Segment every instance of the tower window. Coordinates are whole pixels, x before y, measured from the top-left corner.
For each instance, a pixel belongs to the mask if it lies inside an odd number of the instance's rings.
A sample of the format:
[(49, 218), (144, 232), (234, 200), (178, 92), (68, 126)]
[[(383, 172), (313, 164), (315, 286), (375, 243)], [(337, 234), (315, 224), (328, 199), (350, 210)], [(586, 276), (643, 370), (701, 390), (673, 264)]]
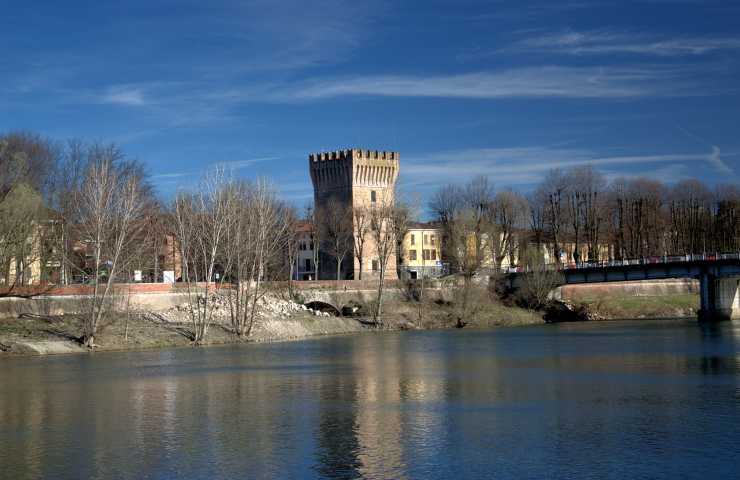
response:
[(410, 234), (410, 243), (411, 245), (415, 245), (415, 236), (414, 234)]
[(376, 202), (377, 198), (376, 191), (372, 190), (374, 191), (371, 191), (371, 202), (374, 203)]

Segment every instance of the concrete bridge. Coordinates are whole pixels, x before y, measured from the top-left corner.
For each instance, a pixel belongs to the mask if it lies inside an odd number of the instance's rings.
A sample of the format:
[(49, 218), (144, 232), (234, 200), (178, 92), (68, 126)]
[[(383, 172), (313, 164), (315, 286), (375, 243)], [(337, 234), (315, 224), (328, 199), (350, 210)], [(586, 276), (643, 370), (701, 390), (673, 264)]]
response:
[[(583, 284), (600, 282), (654, 280), (680, 278), (694, 278), (700, 281), (700, 304), (699, 319), (740, 319), (740, 293), (738, 287), (740, 280), (740, 254), (720, 254), (708, 255), (697, 255), (674, 256), (594, 263), (584, 263), (577, 266), (568, 266), (560, 269), (563, 284)], [(515, 288), (530, 272), (523, 271), (509, 274), (509, 284)]]

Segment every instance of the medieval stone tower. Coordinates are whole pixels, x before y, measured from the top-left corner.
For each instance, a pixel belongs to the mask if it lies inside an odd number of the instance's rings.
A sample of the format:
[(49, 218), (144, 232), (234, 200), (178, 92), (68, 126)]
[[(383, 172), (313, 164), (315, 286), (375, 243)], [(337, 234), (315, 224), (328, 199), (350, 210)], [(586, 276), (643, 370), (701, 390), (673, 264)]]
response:
[[(309, 168), (314, 190), (315, 209), (326, 208), (328, 201), (333, 198), (349, 209), (360, 207), (368, 208), (393, 202), (395, 186), (399, 171), (399, 152), (374, 151), (358, 149), (350, 149), (331, 152), (309, 154)], [(350, 244), (342, 274), (343, 278), (362, 279), (378, 278), (378, 259), (376, 246), (369, 233), (365, 238), (365, 247), (363, 252), (362, 275), (360, 275), (360, 263)], [(319, 279), (336, 279), (336, 264), (326, 252), (322, 253), (320, 247)], [(386, 278), (393, 279), (397, 278), (395, 251), (389, 259), (386, 271)], [(357, 237), (357, 230), (354, 226), (351, 218), (348, 218), (349, 226)]]

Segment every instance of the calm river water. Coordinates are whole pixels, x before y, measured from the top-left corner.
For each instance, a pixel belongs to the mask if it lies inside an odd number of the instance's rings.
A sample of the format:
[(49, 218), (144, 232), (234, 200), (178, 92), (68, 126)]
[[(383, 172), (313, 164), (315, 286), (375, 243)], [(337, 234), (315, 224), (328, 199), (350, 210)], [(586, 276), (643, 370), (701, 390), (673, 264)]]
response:
[(482, 331), (380, 333), (279, 344), (86, 355), (0, 359), (0, 478), (138, 479), (291, 478), (727, 478), (740, 476), (740, 325), (728, 323), (705, 327), (689, 321), (574, 324)]

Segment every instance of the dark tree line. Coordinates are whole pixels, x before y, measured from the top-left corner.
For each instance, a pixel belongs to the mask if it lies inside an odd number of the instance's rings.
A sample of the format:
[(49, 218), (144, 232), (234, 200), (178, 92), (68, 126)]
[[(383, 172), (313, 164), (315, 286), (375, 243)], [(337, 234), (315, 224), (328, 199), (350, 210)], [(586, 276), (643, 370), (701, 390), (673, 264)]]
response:
[[(499, 267), (508, 256), (511, 263), (515, 263), (515, 251), (519, 262), (532, 261), (533, 256), (523, 251), (533, 248), (551, 263), (576, 263), (643, 258), (647, 257), (740, 251), (740, 188), (734, 184), (721, 184), (711, 188), (694, 178), (671, 185), (647, 178), (620, 178), (608, 182), (602, 173), (590, 166), (579, 166), (568, 170), (552, 169), (526, 198), (508, 190), (496, 192), (486, 182), (484, 189), (475, 187), (485, 184), (483, 179), (475, 179), (467, 186), (448, 185), (440, 188), (430, 201), (430, 208), (443, 228), (446, 240), (445, 257), (455, 272), (469, 272), (471, 263), (477, 268), (484, 263)], [(470, 191), (485, 192), (472, 200)]]

